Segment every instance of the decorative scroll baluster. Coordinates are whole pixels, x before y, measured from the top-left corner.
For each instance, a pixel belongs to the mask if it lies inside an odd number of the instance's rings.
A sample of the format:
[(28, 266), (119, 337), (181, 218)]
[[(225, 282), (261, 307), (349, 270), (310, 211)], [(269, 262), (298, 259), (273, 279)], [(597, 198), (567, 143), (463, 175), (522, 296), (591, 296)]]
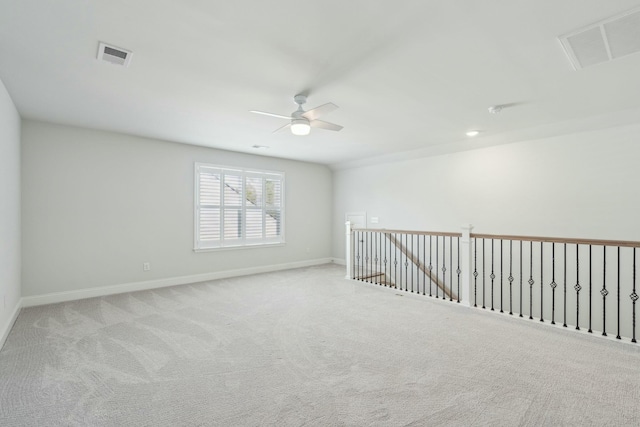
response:
[(602, 335), (607, 337), (606, 328), (606, 297), (609, 293), (606, 287), (606, 246), (603, 246), (603, 287), (600, 292), (603, 298), (603, 330)]
[(436, 246), (435, 244), (436, 250), (435, 261), (436, 279), (435, 277), (436, 285), (436, 299), (440, 298), (439, 297), (439, 288), (438, 281), (439, 275), (438, 271), (439, 253), (439, 236), (436, 236)]
[(579, 271), (580, 273), (579, 264), (579, 244), (576, 244), (576, 284), (574, 288), (576, 292), (576, 330), (580, 330), (579, 323), (579, 304), (580, 302), (579, 297), (579, 293), (582, 288), (579, 281)]
[(512, 305), (512, 286), (514, 279), (512, 272), (512, 255), (513, 257), (512, 245), (513, 241), (509, 240), (510, 246), (509, 244), (510, 249), (509, 262), (509, 275), (508, 279), (509, 283), (509, 314), (513, 316)]
[(555, 324), (555, 289), (557, 285), (555, 281), (555, 243), (552, 243), (552, 283), (551, 281), (550, 286), (552, 289), (552, 319), (551, 324)]
[(533, 298), (533, 286), (535, 282), (533, 279), (532, 275), (533, 265), (533, 241), (531, 241), (530, 244), (530, 278), (528, 282), (530, 286), (530, 314), (529, 319), (533, 320), (532, 312)]
[(386, 287), (390, 285), (389, 281), (390, 277), (388, 274), (388, 258), (387, 251), (386, 238), (386, 233), (383, 233), (381, 238), (382, 246), (383, 244), (384, 258), (383, 262), (384, 266), (383, 268), (384, 270), (384, 278), (383, 276), (384, 286)]
[(634, 246), (633, 251), (633, 289), (630, 295), (632, 302), (632, 342), (636, 344), (636, 303), (639, 297), (636, 291), (636, 249)]
[(458, 288), (457, 297), (457, 303), (460, 303), (460, 276), (461, 272), (460, 265), (460, 237), (457, 237), (457, 269), (456, 271), (458, 280), (457, 281), (457, 290)]
[(543, 277), (543, 246), (544, 242), (540, 242), (540, 262), (541, 260), (540, 268), (541, 276), (540, 291), (541, 301), (540, 299), (541, 313), (540, 322), (544, 322), (543, 303), (544, 299), (543, 292), (544, 287), (543, 282), (544, 284)]
[(495, 277), (494, 270), (494, 239), (491, 239), (491, 272), (490, 276), (491, 282), (491, 311), (494, 311), (494, 280), (496, 276)]
[(402, 258), (404, 254), (402, 250), (403, 234), (401, 234), (400, 237), (400, 245), (398, 249), (400, 253), (400, 276), (399, 278), (400, 290), (403, 290), (403, 284), (404, 282), (402, 278), (403, 277), (402, 272), (403, 263)]
[(477, 238), (474, 238), (474, 270), (473, 274), (474, 278), (474, 307), (477, 307), (477, 279), (478, 275), (477, 266)]
[(616, 339), (621, 339), (620, 332), (620, 246), (618, 246), (617, 249), (617, 332)]

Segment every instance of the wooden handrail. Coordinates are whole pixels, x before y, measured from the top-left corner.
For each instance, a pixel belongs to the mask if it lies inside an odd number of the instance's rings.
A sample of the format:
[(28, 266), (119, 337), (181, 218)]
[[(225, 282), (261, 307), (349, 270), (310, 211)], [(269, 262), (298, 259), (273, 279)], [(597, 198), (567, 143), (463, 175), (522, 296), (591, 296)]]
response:
[[(473, 233), (469, 234), (471, 238), (479, 238), (501, 240), (509, 240), (556, 243), (579, 244), (587, 245), (606, 246), (632, 247), (636, 247), (640, 248), (640, 241), (609, 240), (601, 239), (569, 238), (513, 235), (486, 234)], [(421, 235), (455, 237), (462, 237), (462, 233), (452, 232), (430, 231), (397, 230), (387, 229), (379, 229), (353, 228), (351, 231), (388, 233)]]
[(411, 260), (412, 263), (418, 267), (418, 269), (428, 276), (432, 282), (436, 284), (436, 286), (442, 290), (444, 295), (448, 296), (451, 299), (457, 300), (457, 296), (455, 292), (449, 290), (438, 278), (437, 273), (435, 279), (432, 275), (431, 271), (426, 269), (423, 263), (420, 263), (420, 260), (409, 251), (402, 242), (399, 242), (395, 237), (391, 236), (391, 233), (385, 231), (384, 233), (386, 238), (388, 238), (407, 258)]
[(640, 242), (634, 241), (608, 240), (573, 238), (543, 237), (537, 236), (498, 235), (494, 234), (483, 234), (471, 233), (470, 238), (477, 238), (501, 240), (512, 240), (532, 242), (539, 242), (560, 243), (605, 246), (634, 247), (640, 247)]
[(352, 228), (352, 231), (367, 232), (391, 233), (400, 234), (426, 235), (435, 236), (458, 237), (462, 237), (462, 233), (448, 232), (419, 231), (396, 230), (382, 229)]

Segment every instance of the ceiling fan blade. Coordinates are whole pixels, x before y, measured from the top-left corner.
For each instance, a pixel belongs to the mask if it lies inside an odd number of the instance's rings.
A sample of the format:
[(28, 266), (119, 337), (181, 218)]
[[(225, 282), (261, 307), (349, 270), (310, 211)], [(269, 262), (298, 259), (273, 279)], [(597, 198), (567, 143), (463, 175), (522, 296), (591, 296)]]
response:
[(344, 128), (342, 126), (331, 123), (319, 120), (313, 120), (309, 122), (311, 127), (324, 129), (326, 130), (339, 131)]
[(283, 130), (291, 127), (291, 123), (289, 123), (279, 128), (272, 132), (275, 133), (279, 132)]
[(338, 106), (332, 103), (329, 103), (322, 105), (313, 109), (306, 111), (302, 116), (310, 120), (315, 120), (326, 114), (327, 114), (339, 108)]
[(259, 114), (264, 115), (280, 118), (286, 119), (290, 120), (291, 118), (290, 116), (286, 116), (272, 113), (254, 110), (250, 110), (250, 112)]

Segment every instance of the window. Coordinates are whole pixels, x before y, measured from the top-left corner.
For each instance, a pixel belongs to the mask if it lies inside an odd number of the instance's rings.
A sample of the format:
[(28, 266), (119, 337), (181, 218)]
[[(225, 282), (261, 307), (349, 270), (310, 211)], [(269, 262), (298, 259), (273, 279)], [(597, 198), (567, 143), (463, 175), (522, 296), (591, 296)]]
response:
[(260, 171), (197, 163), (195, 167), (195, 250), (203, 250), (217, 248), (284, 243), (284, 173), (280, 172)]

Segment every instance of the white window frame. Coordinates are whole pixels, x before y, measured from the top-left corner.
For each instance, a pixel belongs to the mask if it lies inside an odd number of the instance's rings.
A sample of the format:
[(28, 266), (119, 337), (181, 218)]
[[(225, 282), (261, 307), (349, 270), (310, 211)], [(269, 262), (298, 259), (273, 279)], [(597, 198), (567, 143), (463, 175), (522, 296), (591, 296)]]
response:
[[(280, 171), (274, 171), (218, 165), (205, 163), (195, 162), (194, 169), (194, 251), (196, 252), (253, 247), (272, 246), (278, 246), (285, 244), (285, 173)], [(202, 205), (200, 201), (200, 172), (204, 169), (220, 172), (221, 176), (220, 205), (220, 239), (216, 241), (200, 241), (199, 214)], [(232, 209), (240, 209), (242, 213), (241, 237), (239, 239), (225, 240), (224, 231), (224, 213), (225, 209), (224, 198), (224, 178), (225, 174), (242, 176), (242, 193), (241, 197), (242, 203), (241, 207), (233, 206)], [(263, 213), (263, 239), (246, 239), (246, 210), (257, 209), (246, 206), (245, 189), (246, 177), (259, 177), (263, 179), (263, 201), (260, 209)], [(264, 235), (266, 228), (264, 212), (268, 209), (266, 205), (266, 179), (275, 179), (280, 181), (280, 236), (272, 238), (268, 238)]]

